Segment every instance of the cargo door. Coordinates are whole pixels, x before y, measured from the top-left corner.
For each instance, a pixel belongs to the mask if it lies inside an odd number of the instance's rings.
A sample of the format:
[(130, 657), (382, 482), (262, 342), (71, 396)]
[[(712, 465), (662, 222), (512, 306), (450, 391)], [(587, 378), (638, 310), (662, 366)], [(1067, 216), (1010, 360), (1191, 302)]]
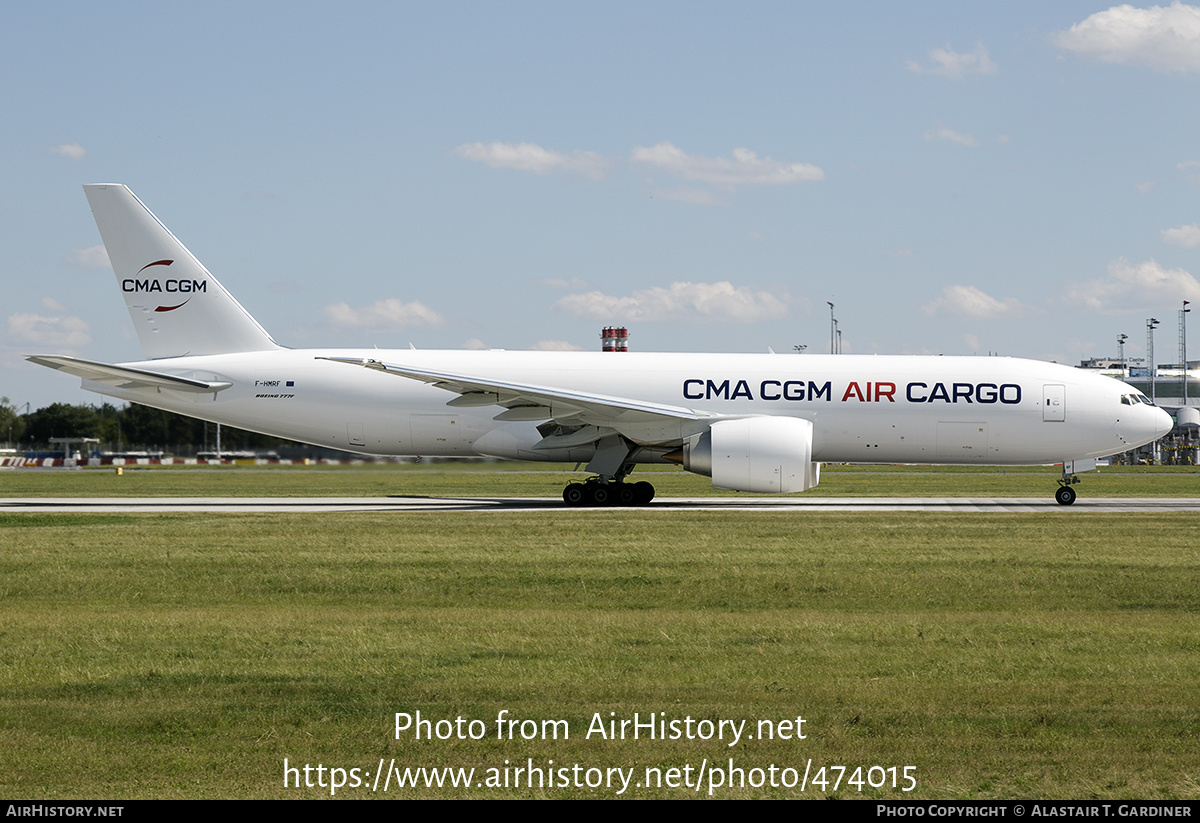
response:
[(988, 445), (987, 424), (983, 422), (938, 422), (937, 427), (936, 455), (939, 462), (961, 463), (985, 460), (988, 454)]

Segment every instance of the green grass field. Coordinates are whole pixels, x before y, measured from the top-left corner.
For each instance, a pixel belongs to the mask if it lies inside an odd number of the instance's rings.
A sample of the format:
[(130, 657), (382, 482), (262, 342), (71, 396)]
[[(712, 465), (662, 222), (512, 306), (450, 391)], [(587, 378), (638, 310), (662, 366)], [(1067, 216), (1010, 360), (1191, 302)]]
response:
[[(284, 766), (338, 768), (374, 774), (381, 759), (398, 767), (474, 768), (477, 783), (496, 776), (498, 788), (344, 786), (336, 797), (615, 797), (620, 786), (511, 788), (517, 766), (633, 771), (625, 797), (706, 797), (710, 786), (636, 786), (650, 773), (693, 781), (701, 765), (741, 768), (749, 785), (713, 788), (713, 797), (1194, 798), (1200, 791), (1200, 518), (1193, 514), (795, 514), (554, 510), (549, 512), (281, 515), (0, 515), (0, 794), (11, 798), (329, 797), (329, 787), (284, 788)], [(286, 493), (295, 478), (317, 478), (318, 494), (395, 494), (413, 472), (147, 471), (142, 493), (192, 494), (196, 484), (228, 479), (243, 494)], [(805, 720), (803, 740), (608, 740), (586, 735), (594, 716), (631, 720), (634, 712), (717, 722)], [(510, 485), (560, 488), (553, 474), (459, 473), (435, 465), (417, 472), (407, 493), (499, 494)], [(395, 713), (417, 713), (427, 720), (482, 720), (485, 740), (395, 738)], [(874, 495), (912, 495), (912, 473), (829, 471), (822, 478)], [(567, 720), (570, 739), (496, 740), (499, 712), (517, 720)], [(56, 471), (20, 481), (27, 496), (46, 478), (71, 477), (71, 497), (90, 485), (142, 478)], [(772, 765), (780, 782), (810, 772), (806, 790), (768, 785)], [(908, 765), (917, 782), (911, 793), (890, 786)], [(1147, 476), (1113, 470), (1113, 480), (1133, 487)], [(954, 472), (951, 481), (971, 485), (991, 476)], [(1160, 472), (1172, 483), (1195, 483), (1195, 474)], [(1021, 485), (1026, 472), (996, 475)]]

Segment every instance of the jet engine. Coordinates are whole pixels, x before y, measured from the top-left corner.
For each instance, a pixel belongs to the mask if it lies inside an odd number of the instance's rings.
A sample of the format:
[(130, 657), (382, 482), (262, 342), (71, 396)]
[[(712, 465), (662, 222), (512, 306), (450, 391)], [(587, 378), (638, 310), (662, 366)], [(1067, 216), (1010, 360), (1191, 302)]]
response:
[(815, 487), (819, 481), (820, 464), (812, 461), (813, 423), (805, 419), (773, 416), (758, 416), (719, 421), (711, 425), (709, 431), (690, 439), (683, 447), (683, 466), (687, 471), (711, 477), (715, 488), (752, 492), (779, 493), (802, 491)]

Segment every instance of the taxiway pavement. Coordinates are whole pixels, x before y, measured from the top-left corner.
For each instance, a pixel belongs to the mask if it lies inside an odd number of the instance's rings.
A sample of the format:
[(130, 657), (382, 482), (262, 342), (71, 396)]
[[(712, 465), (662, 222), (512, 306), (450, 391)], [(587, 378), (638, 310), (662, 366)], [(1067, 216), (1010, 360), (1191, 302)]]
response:
[[(563, 510), (585, 515), (592, 512), (614, 510), (619, 507), (584, 507), (567, 509), (560, 498), (492, 498), (394, 497), (346, 497), (202, 498), (198, 497), (120, 498), (0, 498), (0, 512), (63, 513), (153, 513), (222, 512), (273, 513), (486, 511), (498, 513), (537, 510)], [(815, 497), (793, 498), (734, 497), (656, 498), (650, 505), (635, 509), (644, 512), (682, 511), (803, 512), (939, 512), (998, 513), (1058, 512), (1067, 515), (1088, 512), (1139, 512), (1200, 511), (1200, 498), (1079, 498), (1073, 506), (1059, 506), (1048, 496), (1041, 498), (825, 498)]]

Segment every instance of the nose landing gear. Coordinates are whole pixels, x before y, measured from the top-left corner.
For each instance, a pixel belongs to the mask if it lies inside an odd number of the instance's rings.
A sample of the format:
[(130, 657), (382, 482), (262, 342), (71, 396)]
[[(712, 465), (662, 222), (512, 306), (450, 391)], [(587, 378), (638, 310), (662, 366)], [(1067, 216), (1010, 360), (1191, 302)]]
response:
[(1059, 485), (1054, 494), (1054, 498), (1058, 504), (1066, 506), (1073, 504), (1078, 496), (1073, 488), (1073, 484), (1078, 484), (1080, 481), (1077, 475), (1068, 473), (1065, 463), (1063, 473), (1058, 482)]

